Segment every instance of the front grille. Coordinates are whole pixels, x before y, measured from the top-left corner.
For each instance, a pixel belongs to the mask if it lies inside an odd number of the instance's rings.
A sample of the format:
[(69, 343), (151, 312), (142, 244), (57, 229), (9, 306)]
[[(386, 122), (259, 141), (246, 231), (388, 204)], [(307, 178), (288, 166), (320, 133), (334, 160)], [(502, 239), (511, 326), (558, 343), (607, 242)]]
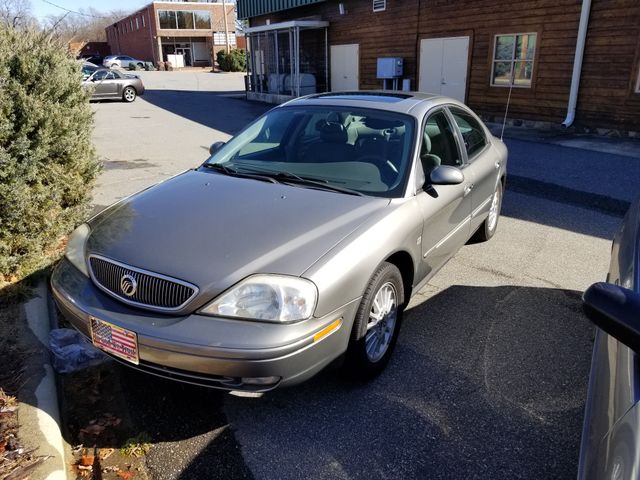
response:
[[(92, 255), (89, 258), (93, 280), (101, 289), (127, 303), (138, 306), (157, 310), (172, 311), (180, 309), (194, 297), (198, 291), (197, 287), (186, 282), (130, 266), (102, 257)], [(123, 289), (123, 280), (129, 281), (129, 292), (134, 292), (127, 295)], [(135, 284), (135, 288), (131, 289), (131, 284)]]

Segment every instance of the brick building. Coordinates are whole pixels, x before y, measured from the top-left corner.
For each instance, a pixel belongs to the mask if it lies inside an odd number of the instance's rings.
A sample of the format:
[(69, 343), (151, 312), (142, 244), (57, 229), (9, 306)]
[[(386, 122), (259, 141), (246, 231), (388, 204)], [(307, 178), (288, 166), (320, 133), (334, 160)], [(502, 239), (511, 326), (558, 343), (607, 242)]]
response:
[[(439, 93), (460, 99), (486, 118), (501, 120), (511, 90), (510, 118), (530, 122), (565, 123), (584, 127), (640, 132), (640, 2), (632, 0), (237, 0), (238, 17), (250, 20), (247, 32), (252, 67), (249, 88), (255, 97), (275, 101), (314, 91), (383, 88), (383, 80), (377, 76), (377, 60), (381, 57), (398, 57), (403, 59), (403, 70), (398, 85), (401, 89), (404, 79), (411, 89)], [(576, 61), (580, 44), (584, 52), (581, 63)]]
[[(123, 54), (156, 64), (160, 61), (168, 61), (168, 55), (183, 55), (184, 66), (212, 66), (216, 51), (226, 48), (225, 33), (225, 14), (222, 1), (193, 1), (189, 2), (173, 1), (155, 1), (111, 25), (106, 28), (107, 40), (113, 54)], [(235, 10), (232, 2), (226, 1), (226, 19), (230, 46), (235, 47)]]

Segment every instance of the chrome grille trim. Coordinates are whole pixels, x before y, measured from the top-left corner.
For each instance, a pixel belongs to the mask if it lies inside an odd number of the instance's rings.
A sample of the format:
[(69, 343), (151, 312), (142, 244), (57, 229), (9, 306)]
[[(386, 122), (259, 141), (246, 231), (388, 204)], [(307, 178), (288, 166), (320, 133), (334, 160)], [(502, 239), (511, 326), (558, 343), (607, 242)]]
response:
[[(178, 311), (185, 307), (191, 300), (196, 297), (199, 291), (198, 287), (185, 281), (128, 265), (100, 255), (93, 254), (89, 256), (89, 273), (95, 285), (111, 296), (127, 304), (146, 309), (169, 313)], [(126, 274), (132, 275), (138, 283), (138, 289), (130, 299), (121, 293), (120, 286), (121, 277)]]

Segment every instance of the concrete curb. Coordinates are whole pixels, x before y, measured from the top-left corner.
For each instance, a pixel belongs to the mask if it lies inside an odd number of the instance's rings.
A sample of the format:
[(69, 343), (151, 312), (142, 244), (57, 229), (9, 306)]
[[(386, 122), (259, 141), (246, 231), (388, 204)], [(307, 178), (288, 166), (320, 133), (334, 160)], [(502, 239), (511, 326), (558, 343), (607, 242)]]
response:
[(37, 448), (36, 455), (50, 457), (33, 471), (30, 476), (33, 480), (64, 480), (68, 478), (65, 456), (66, 445), (61, 432), (61, 424), (55, 375), (50, 361), (49, 342), (49, 334), (51, 326), (51, 319), (48, 306), (48, 292), (46, 280), (42, 279), (34, 290), (35, 296), (24, 305), (28, 328), (24, 340), (29, 352), (25, 367), (29, 380), (20, 391), (20, 434), (25, 447)]

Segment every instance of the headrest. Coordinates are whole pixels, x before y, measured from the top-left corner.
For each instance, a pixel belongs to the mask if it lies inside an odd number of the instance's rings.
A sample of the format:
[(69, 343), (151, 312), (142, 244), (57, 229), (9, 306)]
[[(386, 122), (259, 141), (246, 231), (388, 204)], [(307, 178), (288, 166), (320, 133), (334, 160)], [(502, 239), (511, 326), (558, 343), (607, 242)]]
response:
[(321, 139), (325, 142), (334, 143), (346, 143), (348, 139), (348, 135), (346, 129), (341, 123), (326, 122), (320, 126), (320, 135)]
[(426, 131), (425, 133), (424, 131), (423, 138), (423, 151), (420, 153), (423, 155), (428, 154), (432, 151), (431, 150), (432, 147), (430, 138)]

